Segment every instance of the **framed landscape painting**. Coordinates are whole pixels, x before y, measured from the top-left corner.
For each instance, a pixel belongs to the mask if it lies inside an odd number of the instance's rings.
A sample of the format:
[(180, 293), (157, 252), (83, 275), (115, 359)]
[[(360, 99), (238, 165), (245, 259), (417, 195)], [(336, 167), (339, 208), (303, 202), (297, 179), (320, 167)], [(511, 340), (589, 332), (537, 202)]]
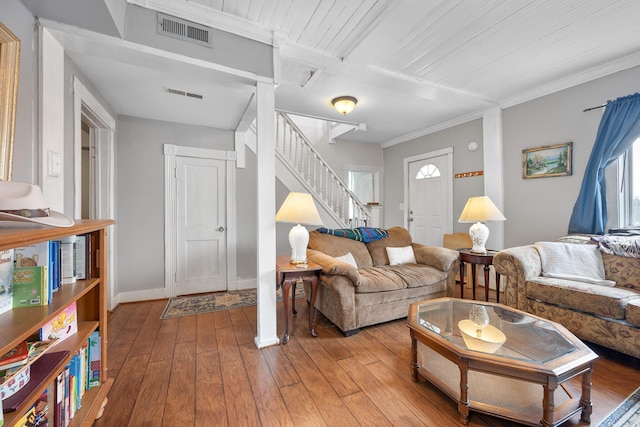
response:
[(524, 179), (548, 177), (567, 176), (572, 174), (572, 142), (568, 142), (562, 144), (552, 145), (523, 150), (523, 155), (522, 166), (523, 170), (522, 174)]

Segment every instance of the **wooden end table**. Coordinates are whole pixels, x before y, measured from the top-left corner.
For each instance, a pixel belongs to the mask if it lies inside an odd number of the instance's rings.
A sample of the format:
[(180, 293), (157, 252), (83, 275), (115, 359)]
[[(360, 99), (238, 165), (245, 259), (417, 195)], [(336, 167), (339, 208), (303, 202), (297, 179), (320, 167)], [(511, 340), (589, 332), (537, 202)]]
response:
[[(460, 262), (460, 272), (461, 298), (464, 298), (464, 290), (465, 280), (464, 276), (465, 268), (465, 262), (472, 264), (471, 272), (472, 276), (472, 291), (473, 299), (476, 299), (475, 293), (476, 285), (476, 265), (484, 265), (485, 300), (489, 302), (489, 273), (493, 258), (497, 251), (493, 250), (488, 250), (484, 253), (476, 253), (471, 251), (471, 249), (458, 249)], [(496, 302), (499, 303), (500, 283), (500, 276), (496, 271)]]
[[(317, 334), (313, 327), (313, 322), (318, 285), (318, 278), (322, 269), (320, 265), (309, 261), (305, 264), (291, 264), (289, 256), (284, 255), (276, 257), (277, 286), (282, 288), (285, 319), (285, 328), (282, 343), (287, 344), (289, 340), (289, 295), (291, 294), (292, 311), (294, 315), (297, 314), (295, 304), (296, 284), (308, 282), (311, 287), (311, 298), (309, 310), (309, 332), (313, 337), (317, 337)], [(293, 294), (289, 293), (293, 286)]]

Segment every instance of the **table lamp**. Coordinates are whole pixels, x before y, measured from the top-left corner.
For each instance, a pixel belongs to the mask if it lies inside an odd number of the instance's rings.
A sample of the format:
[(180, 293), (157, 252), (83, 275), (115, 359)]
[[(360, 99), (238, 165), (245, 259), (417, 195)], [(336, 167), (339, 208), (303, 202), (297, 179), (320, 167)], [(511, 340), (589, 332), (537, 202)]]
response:
[(304, 264), (307, 262), (306, 251), (309, 238), (309, 232), (300, 224), (315, 225), (322, 225), (322, 221), (319, 214), (311, 194), (305, 193), (291, 192), (284, 201), (276, 215), (276, 222), (281, 222), (297, 224), (293, 227), (289, 233), (289, 241), (292, 251), (290, 262), (293, 264)]
[(488, 196), (470, 197), (469, 198), (459, 218), (458, 222), (463, 223), (474, 223), (469, 230), (469, 234), (473, 244), (471, 252), (476, 253), (486, 253), (485, 244), (489, 235), (489, 229), (482, 222), (489, 221), (502, 221), (506, 219)]

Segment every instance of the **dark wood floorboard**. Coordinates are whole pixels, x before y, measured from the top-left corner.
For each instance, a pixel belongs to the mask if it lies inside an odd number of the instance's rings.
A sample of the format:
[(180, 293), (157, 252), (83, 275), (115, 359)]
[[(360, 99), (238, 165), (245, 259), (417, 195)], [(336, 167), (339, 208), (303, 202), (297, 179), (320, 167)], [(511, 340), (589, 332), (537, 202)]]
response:
[[(167, 301), (128, 303), (119, 307), (109, 316), (108, 349), (108, 376), (115, 379), (103, 417), (96, 421), (95, 427), (218, 426), (449, 426), (459, 425), (456, 403), (429, 383), (413, 383), (410, 373), (410, 339), (406, 321), (402, 319), (362, 329), (359, 334), (346, 338), (320, 313), (316, 317), (315, 328), (319, 336), (315, 339), (308, 334), (308, 307), (302, 301), (297, 304), (298, 314), (290, 320), (290, 343), (258, 350), (255, 345), (257, 310), (252, 307), (166, 320), (158, 319)], [(595, 425), (640, 385), (640, 360), (593, 345), (600, 357), (595, 364), (592, 393), (593, 409), (591, 425)], [(471, 411), (471, 427), (504, 427), (516, 424)], [(561, 427), (586, 426), (576, 415)], [(278, 334), (284, 331), (282, 306), (278, 303)], [(571, 384), (579, 389), (579, 379), (573, 379)], [(484, 292), (479, 288), (477, 296), (482, 297)]]

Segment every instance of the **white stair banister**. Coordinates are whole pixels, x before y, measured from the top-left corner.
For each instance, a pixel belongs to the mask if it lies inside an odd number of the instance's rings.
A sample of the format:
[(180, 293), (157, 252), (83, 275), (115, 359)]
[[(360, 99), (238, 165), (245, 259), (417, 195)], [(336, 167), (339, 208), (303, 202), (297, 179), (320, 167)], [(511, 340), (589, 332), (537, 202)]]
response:
[(317, 202), (321, 204), (334, 220), (343, 227), (352, 227), (366, 226), (371, 219), (368, 210), (322, 157), (304, 134), (285, 112), (277, 112), (276, 117), (276, 155), (291, 173), (296, 175), (307, 191), (313, 195)]

